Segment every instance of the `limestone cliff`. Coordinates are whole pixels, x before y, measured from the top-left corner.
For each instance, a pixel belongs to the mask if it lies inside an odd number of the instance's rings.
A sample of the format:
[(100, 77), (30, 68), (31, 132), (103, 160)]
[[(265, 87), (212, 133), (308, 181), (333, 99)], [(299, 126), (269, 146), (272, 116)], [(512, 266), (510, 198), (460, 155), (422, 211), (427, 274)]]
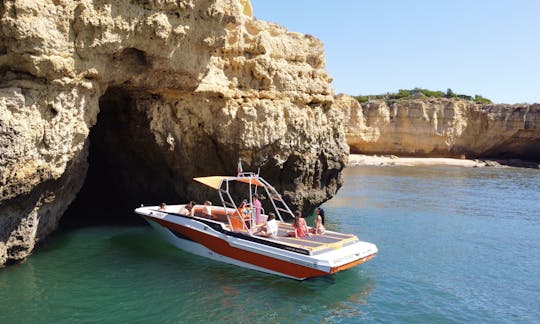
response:
[(375, 101), (360, 105), (352, 96), (338, 95), (335, 103), (349, 116), (346, 137), (352, 153), (375, 154), (392, 154), (406, 156), (451, 157), (474, 157), (518, 158), (540, 161), (540, 104), (527, 105), (479, 104), (459, 99), (421, 99), (394, 101), (395, 102)]
[[(178, 200), (202, 196), (200, 190), (191, 183), (192, 176), (235, 173), (238, 157), (243, 159), (245, 169), (261, 169), (261, 174), (277, 185), (294, 205), (308, 210), (333, 196), (341, 184), (340, 174), (347, 157), (343, 112), (333, 107), (331, 79), (324, 70), (324, 54), (321, 42), (311, 36), (290, 32), (277, 25), (252, 19), (250, 3), (245, 0), (141, 0), (123, 1), (101, 0), (4, 0), (0, 4), (0, 264), (22, 261), (33, 249), (35, 243), (55, 229), (63, 213), (80, 190), (87, 191), (95, 206), (109, 207), (105, 196), (114, 196), (116, 200), (130, 194), (135, 199), (162, 197)], [(106, 184), (84, 185), (87, 170), (93, 177), (106, 177)]]

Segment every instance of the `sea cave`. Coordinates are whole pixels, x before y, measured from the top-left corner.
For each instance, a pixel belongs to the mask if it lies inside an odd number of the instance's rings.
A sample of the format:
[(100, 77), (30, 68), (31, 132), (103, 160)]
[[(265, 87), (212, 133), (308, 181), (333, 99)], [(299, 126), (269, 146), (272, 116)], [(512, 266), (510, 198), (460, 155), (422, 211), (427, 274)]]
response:
[(142, 204), (156, 204), (162, 201), (174, 201), (178, 200), (167, 166), (150, 132), (145, 112), (135, 109), (134, 91), (111, 86), (99, 100), (100, 111), (96, 123), (92, 128), (89, 136), (88, 171), (82, 188), (61, 219), (59, 227), (64, 228), (108, 224), (114, 225), (127, 224), (143, 224), (142, 220), (130, 211)]

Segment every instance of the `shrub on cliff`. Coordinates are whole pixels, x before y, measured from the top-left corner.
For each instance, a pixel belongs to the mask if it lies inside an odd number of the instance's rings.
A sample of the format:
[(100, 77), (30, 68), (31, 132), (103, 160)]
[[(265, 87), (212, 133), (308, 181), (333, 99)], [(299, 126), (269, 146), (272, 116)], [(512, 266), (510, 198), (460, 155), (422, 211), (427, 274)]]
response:
[(416, 88), (414, 89), (420, 92), (427, 97), (431, 97), (438, 98), (444, 97), (444, 92), (440, 91), (434, 91), (426, 89)]
[(490, 104), (494, 103), (489, 99), (485, 98), (480, 95), (476, 94), (474, 98), (474, 101), (477, 103)]
[(477, 103), (492, 103), (492, 101), (479, 95), (475, 95), (474, 97), (467, 95), (454, 93), (450, 88), (446, 92), (440, 91), (435, 91), (416, 87), (416, 88), (410, 90), (404, 89), (399, 89), (397, 93), (392, 93), (388, 92), (384, 94), (374, 95), (359, 95), (353, 97), (360, 103), (365, 103), (371, 100), (385, 100), (389, 101), (402, 100), (416, 99), (427, 98), (458, 98), (469, 101), (473, 101)]
[(364, 96), (360, 95), (358, 96), (354, 96), (355, 99), (360, 103), (364, 103), (368, 102), (370, 98), (368, 97), (370, 96)]

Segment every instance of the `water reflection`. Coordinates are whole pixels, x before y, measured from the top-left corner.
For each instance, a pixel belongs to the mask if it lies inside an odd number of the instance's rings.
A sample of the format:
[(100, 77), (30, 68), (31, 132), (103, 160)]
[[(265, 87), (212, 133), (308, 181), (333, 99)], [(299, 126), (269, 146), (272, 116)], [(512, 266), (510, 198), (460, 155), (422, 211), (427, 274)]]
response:
[[(9, 318), (17, 318), (22, 322), (31, 322), (32, 319), (39, 318), (39, 313), (33, 307), (29, 307), (23, 312), (21, 309), (22, 305), (33, 305), (46, 302), (46, 297), (48, 292), (43, 284), (42, 279), (31, 262), (28, 261), (21, 264), (15, 265), (0, 271), (0, 322), (5, 323), (9, 322)], [(12, 302), (13, 299), (18, 300), (17, 304)]]
[(531, 281), (530, 269), (539, 267), (539, 259), (530, 257), (531, 251), (540, 251), (540, 212), (540, 175), (537, 170), (486, 168), (482, 169), (443, 167), (359, 167), (345, 169), (345, 184), (336, 197), (325, 204), (329, 222), (337, 222), (342, 230), (348, 230), (377, 244), (380, 251), (378, 257), (364, 267), (376, 273), (377, 289), (369, 294), (368, 303), (360, 309), (362, 319), (371, 320), (383, 318), (391, 322), (399, 322), (422, 318), (426, 321), (497, 321), (515, 319), (530, 319), (536, 316), (520, 310), (521, 300), (531, 297), (529, 289), (519, 283)]
[[(335, 275), (298, 281), (230, 265), (194, 255), (173, 248), (169, 249), (167, 243), (155, 240), (153, 232), (117, 235), (113, 240), (117, 246), (116, 250), (122, 250), (136, 257), (140, 256), (146, 259), (148, 250), (154, 251), (152, 264), (158, 268), (160, 274), (168, 276), (168, 280), (176, 286), (175, 290), (192, 293), (180, 296), (171, 302), (182, 304), (182, 319), (197, 320), (199, 315), (188, 310), (192, 308), (200, 310), (200, 305), (212, 305), (211, 309), (205, 309), (207, 320), (232, 322), (273, 321), (288, 321), (292, 318), (299, 319), (320, 319), (323, 313), (334, 316), (355, 316), (361, 313), (360, 309), (375, 286), (375, 280), (355, 268)], [(141, 241), (148, 242), (144, 246), (139, 243)], [(230, 309), (236, 310), (231, 314)], [(161, 283), (155, 283), (158, 287)]]

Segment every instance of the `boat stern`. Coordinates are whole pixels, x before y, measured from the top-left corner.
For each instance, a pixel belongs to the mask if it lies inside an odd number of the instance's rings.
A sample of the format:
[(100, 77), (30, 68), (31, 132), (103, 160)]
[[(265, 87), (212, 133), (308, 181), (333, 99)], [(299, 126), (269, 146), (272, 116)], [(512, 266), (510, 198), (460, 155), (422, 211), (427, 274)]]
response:
[(374, 243), (359, 241), (355, 243), (338, 250), (326, 253), (321, 256), (329, 268), (328, 273), (331, 274), (348, 269), (368, 261), (375, 257), (378, 252), (378, 248)]

